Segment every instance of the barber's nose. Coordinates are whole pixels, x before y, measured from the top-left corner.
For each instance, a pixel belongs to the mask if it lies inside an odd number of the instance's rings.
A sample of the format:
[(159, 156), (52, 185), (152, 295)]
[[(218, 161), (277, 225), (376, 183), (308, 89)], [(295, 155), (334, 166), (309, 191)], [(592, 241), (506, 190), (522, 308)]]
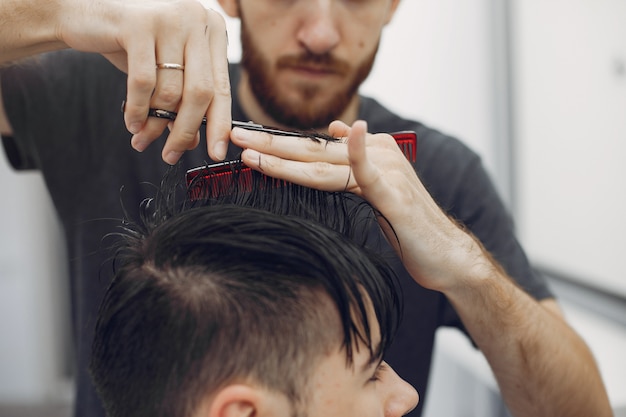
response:
[(388, 389), (385, 404), (385, 417), (401, 417), (413, 410), (417, 405), (419, 401), (419, 396), (415, 388), (401, 378), (391, 369), (388, 370), (394, 375), (390, 375), (390, 383), (386, 389)]
[(339, 18), (333, 14), (333, 1), (323, 0), (315, 0), (307, 2), (307, 6), (303, 16), (303, 23), (297, 34), (297, 39), (309, 52), (319, 55), (329, 52), (336, 47), (340, 40), (340, 35), (338, 23)]

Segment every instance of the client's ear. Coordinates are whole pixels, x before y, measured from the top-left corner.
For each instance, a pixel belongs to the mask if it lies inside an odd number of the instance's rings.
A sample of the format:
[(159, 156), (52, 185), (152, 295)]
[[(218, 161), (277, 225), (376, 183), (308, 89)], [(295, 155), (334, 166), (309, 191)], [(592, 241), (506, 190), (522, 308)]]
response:
[(252, 385), (238, 384), (232, 384), (221, 389), (212, 397), (206, 417), (288, 417), (292, 415), (291, 411), (291, 406), (286, 396), (282, 394)]

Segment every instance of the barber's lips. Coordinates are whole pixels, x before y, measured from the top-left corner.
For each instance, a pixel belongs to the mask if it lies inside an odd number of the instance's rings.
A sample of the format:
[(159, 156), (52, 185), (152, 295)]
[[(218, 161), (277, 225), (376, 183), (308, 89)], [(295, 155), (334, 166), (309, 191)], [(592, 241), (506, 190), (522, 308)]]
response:
[(337, 68), (325, 66), (307, 65), (290, 65), (283, 68), (296, 72), (301, 75), (311, 77), (318, 77), (337, 76), (342, 74)]

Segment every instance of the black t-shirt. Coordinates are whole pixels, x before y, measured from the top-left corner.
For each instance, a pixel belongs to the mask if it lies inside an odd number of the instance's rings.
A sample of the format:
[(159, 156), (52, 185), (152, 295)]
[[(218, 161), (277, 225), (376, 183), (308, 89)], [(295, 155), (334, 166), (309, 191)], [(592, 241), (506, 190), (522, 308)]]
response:
[[(77, 380), (76, 415), (94, 417), (104, 415), (87, 373), (92, 335), (100, 299), (111, 277), (111, 266), (106, 260), (107, 234), (116, 231), (125, 209), (134, 214), (142, 199), (152, 194), (154, 189), (148, 184), (157, 184), (168, 166), (161, 160), (163, 137), (141, 154), (132, 150), (119, 105), (126, 95), (126, 76), (99, 55), (62, 51), (43, 55), (18, 65), (0, 69), (4, 105), (15, 135), (11, 138), (3, 138), (5, 151), (15, 169), (36, 169), (41, 171), (63, 226), (68, 248), (71, 278), (73, 328), (77, 353)], [(467, 226), (521, 286), (538, 300), (552, 296), (543, 280), (531, 268), (514, 234), (512, 222), (485, 171), (478, 156), (457, 140), (416, 122), (397, 117), (371, 98), (362, 97), (359, 118), (367, 121), (370, 132), (413, 130), (418, 134), (416, 172), (437, 203), (452, 216)], [(399, 332), (386, 358), (401, 376), (417, 388), (422, 398), (425, 396), (435, 332), (439, 326), (463, 326), (445, 296), (416, 285), (396, 257), (394, 266), (399, 275), (404, 299), (404, 315)], [(202, 165), (208, 159), (203, 135), (200, 147), (183, 155), (184, 168)], [(239, 104), (233, 96), (233, 119), (248, 121)], [(231, 81), (235, 86), (239, 78), (239, 67), (231, 64)], [(418, 416), (423, 408), (421, 403), (411, 415)], [(229, 158), (239, 152), (231, 145)]]

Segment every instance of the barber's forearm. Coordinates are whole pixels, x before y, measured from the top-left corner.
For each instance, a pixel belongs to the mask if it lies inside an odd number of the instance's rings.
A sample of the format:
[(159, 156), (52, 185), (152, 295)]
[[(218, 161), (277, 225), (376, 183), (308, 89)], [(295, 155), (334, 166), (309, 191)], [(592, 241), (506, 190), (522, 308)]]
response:
[(0, 28), (0, 62), (7, 62), (45, 51), (62, 49), (67, 46), (57, 38), (58, 18), (60, 6), (59, 0), (0, 0), (0, 14), (2, 21)]
[(460, 315), (466, 327), (492, 367), (504, 399), (514, 416), (552, 416), (594, 416), (599, 417), (612, 415), (605, 389), (593, 357), (585, 344), (560, 315), (553, 299), (538, 303), (509, 280), (500, 269), (492, 265), (479, 263), (473, 271), (476, 275), (465, 280), (463, 284), (447, 292), (448, 297)]

